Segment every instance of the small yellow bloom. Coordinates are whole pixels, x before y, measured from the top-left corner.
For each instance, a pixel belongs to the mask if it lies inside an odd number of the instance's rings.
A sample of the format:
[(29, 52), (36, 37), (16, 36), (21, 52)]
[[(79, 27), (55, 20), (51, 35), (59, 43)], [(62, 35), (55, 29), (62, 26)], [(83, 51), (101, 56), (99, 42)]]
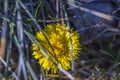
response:
[[(35, 59), (40, 60), (38, 61), (39, 63), (45, 71), (51, 71), (51, 73), (57, 73), (58, 71), (57, 67), (47, 58), (38, 50), (40, 49), (44, 50), (49, 57), (54, 61), (58, 63), (57, 64), (63, 68), (63, 69), (68, 70), (71, 68), (71, 60), (72, 62), (70, 47), (70, 36), (71, 34), (72, 49), (72, 53), (74, 57), (75, 61), (77, 59), (79, 55), (79, 51), (81, 50), (81, 45), (79, 40), (79, 36), (78, 32), (74, 32), (71, 28), (70, 33), (69, 35), (68, 28), (68, 27), (64, 25), (62, 25), (58, 23), (56, 24), (51, 24), (47, 25), (43, 32), (44, 32), (45, 36), (46, 34), (47, 40), (41, 31), (39, 32), (37, 32), (36, 39), (42, 44), (40, 45), (35, 44), (34, 42), (33, 47), (33, 55)], [(35, 46), (36, 45), (38, 46), (38, 48)], [(49, 43), (48, 42), (49, 39)], [(48, 44), (50, 43), (50, 45)], [(51, 47), (52, 45), (52, 49)]]

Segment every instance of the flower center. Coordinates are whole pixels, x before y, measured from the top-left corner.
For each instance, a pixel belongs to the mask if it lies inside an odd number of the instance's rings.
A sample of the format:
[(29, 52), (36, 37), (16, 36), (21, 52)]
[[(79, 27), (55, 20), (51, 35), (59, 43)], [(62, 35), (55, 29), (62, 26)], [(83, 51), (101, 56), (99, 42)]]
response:
[(63, 50), (64, 45), (58, 41), (59, 42), (54, 42), (53, 41), (52, 46), (56, 55), (58, 56), (64, 54), (64, 48)]

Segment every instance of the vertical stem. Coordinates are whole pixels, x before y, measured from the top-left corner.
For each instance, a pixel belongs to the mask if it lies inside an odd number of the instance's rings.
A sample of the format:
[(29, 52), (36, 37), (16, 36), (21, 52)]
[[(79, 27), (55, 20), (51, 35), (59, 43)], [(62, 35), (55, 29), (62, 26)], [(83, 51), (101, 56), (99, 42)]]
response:
[(59, 18), (59, 0), (56, 0), (56, 18)]
[(16, 42), (19, 52), (19, 59), (18, 72), (18, 76), (20, 77), (21, 76), (21, 72), (23, 72), (23, 74), (24, 80), (28, 80), (26, 68), (24, 58), (24, 46), (23, 39), (24, 41), (23, 32), (23, 25), (20, 11), (20, 7), (18, 1), (16, 0), (17, 14), (17, 29), (18, 43), (16, 38)]
[(34, 15), (34, 11), (33, 7), (32, 0), (30, 0), (30, 4), (31, 14)]
[(44, 28), (46, 25), (46, 21), (44, 11), (44, 5), (41, 6), (41, 9), (42, 13), (41, 11), (44, 22), (43, 20), (43, 22)]
[(8, 42), (7, 50), (6, 59), (6, 64), (5, 75), (6, 79), (8, 75), (8, 69), (10, 61), (11, 53), (12, 44), (13, 34), (13, 26), (10, 25), (10, 34), (9, 32), (10, 36), (9, 34), (10, 38)]
[[(5, 55), (5, 51), (6, 41), (6, 36), (7, 28), (7, 24), (8, 10), (8, 0), (4, 0), (4, 18), (2, 26), (2, 32), (1, 37), (1, 41), (0, 45), (1, 43), (0, 49), (0, 53), (1, 51), (0, 55), (3, 59)], [(5, 75), (5, 79), (7, 79), (8, 65), (8, 64), (7, 62), (4, 73)]]
[(64, 19), (63, 16), (64, 18), (63, 14), (63, 10), (62, 1), (60, 1), (60, 12), (61, 22), (63, 26), (64, 24)]
[(4, 18), (3, 22), (2, 27), (1, 39), (0, 46), (1, 44), (0, 49), (0, 53), (1, 51), (0, 56), (3, 57), (4, 57), (5, 53), (6, 39), (7, 27), (7, 23), (8, 9), (8, 0), (4, 0)]

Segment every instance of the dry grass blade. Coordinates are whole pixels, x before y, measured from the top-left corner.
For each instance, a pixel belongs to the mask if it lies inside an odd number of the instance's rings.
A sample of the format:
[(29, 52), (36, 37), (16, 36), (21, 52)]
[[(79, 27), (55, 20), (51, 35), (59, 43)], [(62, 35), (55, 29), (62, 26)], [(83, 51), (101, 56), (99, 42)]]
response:
[(27, 80), (28, 80), (28, 78), (25, 64), (24, 57), (24, 46), (23, 39), (24, 41), (23, 34), (23, 28), (21, 15), (19, 9), (20, 11), (20, 7), (18, 1), (16, 1), (16, 6), (18, 11), (17, 12), (17, 31), (18, 33), (16, 34), (20, 37), (18, 37), (18, 42), (15, 36), (15, 38), (16, 44), (18, 48), (19, 52), (19, 58), (18, 71), (18, 76), (20, 77), (21, 76), (21, 72), (23, 72), (24, 79)]
[(1, 43), (0, 49), (0, 53), (1, 51), (0, 56), (4, 57), (5, 53), (6, 39), (6, 35), (8, 28), (7, 22), (8, 14), (8, 1), (6, 0), (4, 2), (4, 19), (2, 27), (2, 31), (1, 40), (0, 45)]
[(93, 10), (88, 9), (84, 7), (78, 6), (73, 4), (67, 3), (70, 5), (74, 8), (77, 8), (83, 11), (90, 13), (94, 15), (102, 18), (107, 20), (112, 21), (113, 20), (113, 16), (111, 16), (111, 15), (100, 12)]

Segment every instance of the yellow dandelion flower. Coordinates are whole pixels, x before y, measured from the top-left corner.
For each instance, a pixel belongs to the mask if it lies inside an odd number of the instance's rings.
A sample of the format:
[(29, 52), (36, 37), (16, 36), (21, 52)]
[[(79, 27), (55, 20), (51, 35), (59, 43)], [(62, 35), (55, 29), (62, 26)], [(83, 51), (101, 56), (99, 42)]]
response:
[[(51, 24), (47, 25), (43, 32), (44, 32), (45, 36), (46, 34), (47, 39), (45, 37), (40, 30), (40, 32), (37, 32), (36, 39), (42, 44), (37, 46), (39, 47), (37, 48), (35, 45), (35, 42), (33, 45), (33, 54), (34, 58), (38, 60), (39, 63), (45, 71), (51, 71), (51, 73), (57, 73), (58, 71), (57, 67), (47, 58), (41, 53), (38, 48), (40, 48), (40, 49), (44, 50), (49, 57), (54, 61), (56, 61), (57, 58), (57, 64), (63, 68), (63, 69), (68, 70), (71, 68), (71, 62), (72, 60), (70, 50), (70, 36), (68, 31), (68, 27), (64, 25), (62, 25), (58, 23), (56, 24)], [(81, 50), (81, 45), (79, 39), (79, 35), (77, 31), (75, 33), (71, 28), (70, 32), (71, 36), (72, 49), (72, 53), (73, 55), (75, 60), (77, 59), (79, 55), (79, 51)], [(49, 41), (49, 42), (48, 44), (47, 38)], [(49, 45), (50, 42), (51, 46)]]

